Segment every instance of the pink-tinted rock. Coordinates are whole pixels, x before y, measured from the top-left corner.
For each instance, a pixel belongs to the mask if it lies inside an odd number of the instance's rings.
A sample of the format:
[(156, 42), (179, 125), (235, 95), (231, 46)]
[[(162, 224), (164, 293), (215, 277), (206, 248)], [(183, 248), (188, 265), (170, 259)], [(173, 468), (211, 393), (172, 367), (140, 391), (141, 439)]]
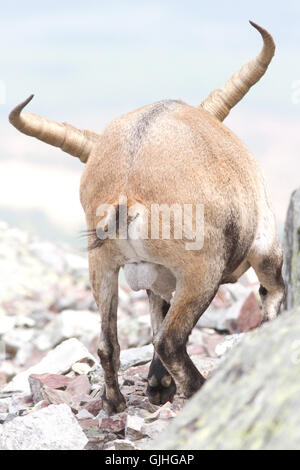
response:
[(143, 431), (142, 433), (142, 428), (144, 424), (144, 419), (141, 417), (137, 415), (129, 415), (128, 413), (126, 424), (126, 428), (125, 435), (127, 439), (133, 440), (137, 440), (142, 438), (146, 435)]
[(172, 405), (169, 401), (152, 413), (149, 413), (145, 418), (145, 423), (150, 423), (158, 419), (168, 420), (175, 417), (177, 413), (172, 409)]
[(79, 375), (81, 376), (76, 377), (69, 382), (67, 386), (66, 390), (70, 395), (75, 396), (79, 396), (88, 395), (90, 391), (91, 386), (87, 376), (83, 375)]
[(1, 387), (5, 385), (7, 383), (8, 379), (7, 374), (4, 372), (0, 372), (0, 389), (1, 391)]
[(44, 399), (44, 396), (42, 392), (42, 389), (44, 386), (54, 390), (59, 389), (66, 389), (67, 385), (71, 383), (73, 379), (62, 375), (50, 374), (44, 373), (46, 374), (33, 374), (29, 376), (29, 382), (31, 391), (33, 398), (34, 403), (37, 403)]
[(232, 299), (229, 293), (224, 287), (220, 287), (215, 297), (212, 302), (213, 306), (217, 308), (225, 308), (233, 304)]
[(189, 355), (206, 355), (207, 353), (205, 349), (202, 345), (192, 344), (187, 347), (187, 351)]
[(149, 364), (144, 364), (146, 365), (135, 366), (137, 367), (132, 367), (126, 370), (126, 376), (128, 376), (130, 377), (136, 374), (142, 377), (147, 377), (149, 369)]
[(83, 429), (96, 428), (97, 428), (98, 430), (99, 426), (98, 422), (99, 421), (88, 418), (87, 419), (85, 418), (86, 419), (81, 419), (79, 420), (80, 424)]
[(120, 432), (124, 430), (126, 425), (127, 414), (128, 413), (124, 412), (109, 417), (101, 418), (99, 420), (99, 427), (107, 432), (116, 433)]
[(43, 398), (49, 402), (49, 403), (57, 405), (60, 404), (64, 404), (64, 403), (70, 406), (72, 405), (72, 395), (65, 391), (57, 389), (53, 389), (46, 386), (43, 386), (41, 390), (42, 392)]
[(257, 327), (261, 324), (263, 317), (262, 311), (259, 306), (259, 304), (253, 292), (251, 292), (245, 301), (240, 311), (239, 318), (238, 316), (237, 322), (238, 328), (238, 332), (246, 332), (252, 329)]
[(103, 406), (102, 399), (94, 399), (96, 400), (92, 400), (85, 404), (83, 407), (85, 409), (89, 412), (94, 416), (97, 416), (102, 409)]
[(216, 334), (211, 335), (203, 334), (203, 338), (206, 350), (206, 357), (207, 355), (210, 357), (217, 357), (216, 352), (215, 354), (215, 349), (217, 345), (218, 344), (224, 339), (224, 335), (221, 335), (216, 333)]
[(51, 388), (57, 389), (66, 387), (69, 383), (71, 383), (73, 379), (69, 377), (67, 377), (63, 375), (50, 374), (44, 373), (46, 374), (32, 374), (29, 378), (29, 380), (32, 379), (38, 380), (41, 384)]

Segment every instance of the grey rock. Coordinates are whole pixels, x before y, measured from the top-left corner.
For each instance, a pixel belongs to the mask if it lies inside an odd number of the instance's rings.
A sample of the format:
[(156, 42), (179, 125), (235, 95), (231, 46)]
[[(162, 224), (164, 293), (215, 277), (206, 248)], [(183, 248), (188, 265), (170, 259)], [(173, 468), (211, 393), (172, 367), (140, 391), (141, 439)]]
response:
[(255, 296), (251, 289), (245, 288), (241, 285), (238, 287), (246, 290), (243, 292), (249, 294), (245, 297), (241, 296), (238, 300), (233, 300), (233, 303), (229, 306), (220, 308), (216, 308), (212, 303), (197, 323), (198, 328), (212, 328), (219, 331), (227, 331), (231, 333), (238, 333), (252, 329), (255, 327), (259, 326), (262, 320), (262, 314)]
[(219, 359), (217, 358), (202, 357), (198, 355), (192, 355), (191, 358), (193, 362), (199, 371), (205, 379), (206, 379), (211, 376), (211, 375), (218, 365), (219, 363)]
[(71, 338), (77, 338), (88, 348), (93, 339), (100, 334), (100, 318), (98, 314), (87, 311), (69, 310), (65, 310), (59, 314), (44, 328), (42, 333), (34, 340), (34, 345), (41, 351), (45, 351), (59, 344), (64, 340)]
[(64, 405), (53, 405), (22, 417), (18, 417), (8, 423), (4, 424), (0, 426), (0, 450), (80, 450), (84, 448), (88, 441), (80, 426), (68, 406)]
[(222, 449), (255, 450), (290, 449), (299, 450), (300, 446), (300, 340), (300, 308), (283, 314), (277, 319), (246, 335), (226, 356), (213, 375), (202, 388), (186, 405), (183, 410), (153, 445), (151, 449), (204, 449), (217, 450)]
[(152, 358), (154, 349), (152, 344), (151, 344), (138, 348), (132, 348), (125, 350), (121, 351), (120, 358), (121, 365), (120, 366), (120, 370), (123, 371), (128, 369), (131, 367), (148, 363)]
[(114, 449), (117, 450), (136, 450), (137, 448), (134, 443), (127, 439), (118, 439), (114, 441)]
[(142, 427), (144, 426), (144, 419), (141, 417), (136, 415), (132, 415), (128, 414), (127, 417), (125, 430), (125, 434), (126, 438), (132, 440), (136, 440), (144, 437), (148, 434), (142, 431)]
[(215, 351), (218, 357), (221, 357), (225, 355), (229, 351), (237, 344), (241, 341), (245, 334), (246, 333), (242, 333), (240, 334), (230, 335), (226, 336), (224, 340), (217, 345)]
[(14, 328), (16, 321), (15, 317), (12, 317), (5, 314), (3, 310), (2, 312), (0, 309), (0, 337)]
[(163, 420), (159, 419), (151, 423), (146, 423), (142, 426), (141, 431), (144, 435), (149, 437), (152, 439), (156, 439), (162, 432), (165, 428), (169, 426), (169, 421), (167, 420)]
[(285, 223), (284, 234), (284, 241), (283, 245), (284, 249), (284, 256), (285, 260), (283, 272), (284, 278), (286, 283), (287, 293), (285, 301), (285, 308), (290, 309), (296, 306), (300, 305), (300, 188), (292, 193)]
[(22, 328), (14, 328), (3, 335), (2, 340), (4, 343), (7, 351), (12, 354), (15, 355), (20, 349), (25, 348), (29, 344), (30, 344), (35, 334), (34, 329)]

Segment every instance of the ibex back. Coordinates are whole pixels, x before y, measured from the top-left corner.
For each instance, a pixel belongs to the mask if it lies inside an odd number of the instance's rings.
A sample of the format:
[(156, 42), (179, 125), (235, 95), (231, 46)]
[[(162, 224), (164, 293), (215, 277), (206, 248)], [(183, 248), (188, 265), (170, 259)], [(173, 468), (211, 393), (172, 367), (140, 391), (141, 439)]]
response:
[[(261, 283), (260, 291), (265, 319), (273, 319), (278, 314), (284, 294), (284, 285), (281, 273), (282, 265), (282, 253), (277, 237), (274, 219), (260, 169), (253, 156), (241, 142), (222, 122), (231, 109), (264, 74), (274, 54), (275, 46), (271, 35), (261, 27), (252, 23), (262, 36), (264, 44), (259, 56), (247, 64), (229, 80), (221, 90), (216, 90), (196, 108), (179, 101), (162, 101), (142, 108), (112, 121), (101, 134), (90, 131), (81, 131), (68, 124), (59, 124), (33, 114), (20, 114), (31, 97), (12, 111), (10, 121), (19, 131), (61, 148), (86, 163), (81, 181), (80, 196), (85, 213), (89, 235), (89, 264), (91, 285), (102, 318), (99, 354), (105, 377), (104, 408), (108, 413), (119, 412), (125, 408), (125, 402), (118, 385), (119, 356), (120, 352), (117, 335), (118, 271), (123, 267), (130, 286), (134, 289), (146, 288), (149, 298), (155, 352), (149, 371), (147, 392), (151, 403), (160, 404), (173, 399), (178, 384), (188, 398), (202, 386), (204, 379), (187, 355), (186, 344), (192, 329), (208, 306), (222, 283), (235, 281), (252, 265)], [(156, 208), (169, 208), (170, 220), (157, 230), (151, 219)], [(195, 224), (188, 225), (198, 208), (203, 209), (201, 236), (196, 241)], [(181, 237), (178, 229), (183, 215), (186, 219)], [(170, 236), (162, 236), (168, 228)]]

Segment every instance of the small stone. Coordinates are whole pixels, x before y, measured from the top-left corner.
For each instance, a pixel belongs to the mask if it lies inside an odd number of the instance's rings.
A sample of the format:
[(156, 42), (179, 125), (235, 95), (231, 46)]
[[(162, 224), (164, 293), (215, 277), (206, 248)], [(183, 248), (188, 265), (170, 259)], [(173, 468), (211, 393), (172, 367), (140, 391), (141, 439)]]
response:
[(213, 357), (217, 357), (216, 356), (215, 350), (217, 345), (218, 344), (223, 341), (224, 337), (224, 335), (219, 334), (215, 332), (215, 335), (211, 335), (203, 334), (204, 349), (205, 347), (206, 352), (205, 356)]
[(152, 439), (156, 439), (157, 437), (166, 427), (169, 424), (167, 420), (157, 420), (153, 422), (148, 424), (148, 423), (143, 424), (142, 429), (141, 427), (141, 432), (144, 436), (148, 436)]
[(78, 420), (85, 419), (93, 419), (94, 417), (88, 410), (83, 408), (84, 409), (80, 409), (77, 414), (76, 417)]
[(33, 374), (29, 376), (29, 381), (31, 392), (33, 397), (34, 403), (37, 403), (43, 399), (42, 389), (45, 385), (49, 388), (56, 389), (66, 388), (69, 383), (73, 382), (71, 378), (61, 375), (53, 374), (49, 374)]
[(152, 413), (147, 414), (145, 418), (145, 423), (153, 422), (154, 421), (158, 419), (160, 419), (167, 420), (175, 417), (176, 413), (171, 409), (172, 405), (169, 401)]
[(241, 334), (230, 335), (226, 336), (224, 340), (216, 346), (216, 350), (215, 350), (218, 357), (222, 357), (223, 356), (242, 340), (245, 335), (245, 333), (241, 333)]
[(103, 431), (114, 433), (118, 433), (124, 430), (126, 425), (126, 419), (127, 415), (126, 412), (122, 412), (108, 417), (102, 418), (99, 419), (99, 428)]
[(131, 439), (135, 440), (140, 439), (146, 435), (143, 431), (142, 433), (142, 428), (144, 424), (144, 420), (142, 417), (135, 415), (129, 415), (128, 413), (126, 424), (125, 435), (127, 439)]
[(137, 450), (137, 448), (134, 443), (127, 439), (118, 439), (114, 441), (114, 449), (117, 450)]
[(73, 363), (72, 370), (77, 374), (82, 375), (86, 375), (93, 369), (86, 363), (78, 362), (74, 364)]
[(102, 399), (94, 399), (96, 400), (92, 400), (86, 403), (83, 407), (85, 409), (95, 417), (97, 416), (102, 409), (103, 403), (102, 404)]
[(193, 362), (199, 371), (205, 379), (206, 379), (211, 376), (211, 375), (220, 362), (220, 360), (216, 358), (212, 358), (197, 356), (191, 356), (191, 358)]
[(8, 413), (0, 413), (0, 424), (4, 424), (6, 422), (8, 415)]
[(56, 405), (62, 404), (66, 404), (71, 407), (72, 407), (73, 404), (72, 395), (65, 391), (52, 389), (46, 386), (45, 385), (42, 389), (42, 395), (44, 399), (45, 400), (50, 403)]

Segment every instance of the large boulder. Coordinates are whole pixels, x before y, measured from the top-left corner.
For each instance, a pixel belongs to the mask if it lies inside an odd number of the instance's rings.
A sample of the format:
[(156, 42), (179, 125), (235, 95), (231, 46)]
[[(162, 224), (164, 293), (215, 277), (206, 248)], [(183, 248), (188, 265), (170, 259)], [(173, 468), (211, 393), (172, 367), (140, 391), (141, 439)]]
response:
[(284, 234), (284, 253), (285, 257), (284, 270), (284, 277), (287, 289), (287, 293), (285, 303), (285, 308), (290, 309), (296, 306), (300, 305), (300, 188), (292, 193), (286, 219)]
[(62, 404), (60, 405), (53, 405), (22, 417), (18, 417), (11, 421), (0, 426), (0, 450), (83, 450), (88, 441), (78, 422), (67, 405)]
[(151, 448), (156, 449), (206, 449), (218, 450), (222, 449), (249, 450), (264, 449), (300, 449), (300, 308), (285, 313), (277, 319), (252, 332), (246, 333), (239, 343), (228, 352), (213, 375), (204, 386), (187, 404), (167, 430)]

